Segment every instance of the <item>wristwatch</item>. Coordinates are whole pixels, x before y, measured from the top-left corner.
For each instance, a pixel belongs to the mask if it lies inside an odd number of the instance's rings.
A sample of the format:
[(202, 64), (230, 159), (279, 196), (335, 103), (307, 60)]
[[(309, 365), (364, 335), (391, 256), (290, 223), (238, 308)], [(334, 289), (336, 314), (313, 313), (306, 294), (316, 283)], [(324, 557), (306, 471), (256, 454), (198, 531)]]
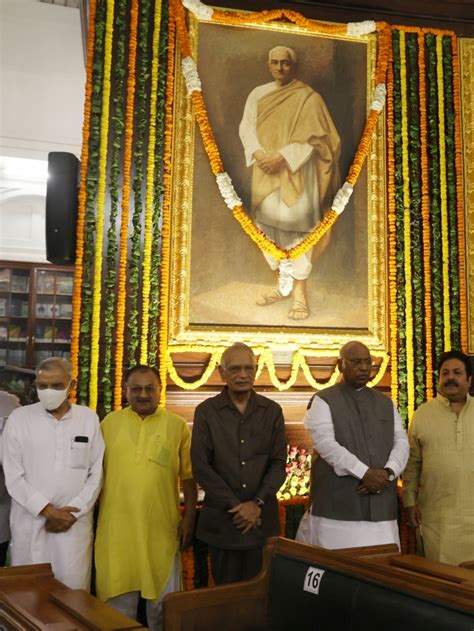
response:
[(264, 501), (261, 499), (257, 497), (253, 499), (253, 502), (256, 503), (259, 508), (262, 509), (264, 505)]
[(389, 477), (388, 478), (389, 482), (395, 481), (396, 477), (393, 471), (389, 468), (385, 468), (385, 470), (387, 473)]

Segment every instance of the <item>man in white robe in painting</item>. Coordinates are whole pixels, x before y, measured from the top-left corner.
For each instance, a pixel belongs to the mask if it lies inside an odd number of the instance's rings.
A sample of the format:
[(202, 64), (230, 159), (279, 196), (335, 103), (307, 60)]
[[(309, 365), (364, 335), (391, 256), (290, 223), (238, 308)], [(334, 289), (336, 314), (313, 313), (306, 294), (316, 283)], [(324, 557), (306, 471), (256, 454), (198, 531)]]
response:
[(16, 409), (10, 414), (3, 433), (3, 465), (7, 489), (12, 498), (10, 519), (12, 565), (51, 563), (55, 577), (70, 588), (89, 590), (92, 561), (93, 523), (93, 508), (99, 494), (102, 480), (102, 464), (104, 445), (97, 415), (88, 407), (72, 404), (68, 398), (73, 383), (70, 364), (64, 358), (52, 357), (41, 362), (36, 369), (36, 384), (39, 402)]
[[(255, 88), (248, 96), (239, 130), (240, 138), (244, 148), (247, 167), (252, 167), (251, 214), (257, 225), (270, 239), (285, 249), (289, 249), (302, 241), (319, 223), (331, 204), (339, 186), (339, 171), (340, 139), (323, 98), (309, 86), (295, 78), (297, 57), (293, 49), (283, 46), (277, 46), (269, 51), (268, 64), (273, 81)], [(328, 232), (315, 247), (293, 261), (294, 289), (288, 317), (295, 320), (305, 320), (309, 314), (306, 284), (312, 269), (312, 262), (325, 248), (330, 240)], [(284, 298), (277, 285), (257, 300), (258, 306), (268, 306)], [(268, 254), (263, 254), (272, 270), (278, 272), (278, 262)]]

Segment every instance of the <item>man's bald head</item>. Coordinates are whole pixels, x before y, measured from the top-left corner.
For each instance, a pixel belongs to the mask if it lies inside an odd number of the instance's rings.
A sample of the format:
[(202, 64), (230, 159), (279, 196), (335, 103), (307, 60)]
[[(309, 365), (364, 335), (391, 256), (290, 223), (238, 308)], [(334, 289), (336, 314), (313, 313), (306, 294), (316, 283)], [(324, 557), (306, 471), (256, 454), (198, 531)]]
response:
[(372, 363), (369, 348), (359, 341), (350, 341), (341, 348), (340, 356), (338, 360), (338, 366), (343, 376), (344, 381), (350, 386), (355, 389), (359, 389), (365, 386), (370, 379)]

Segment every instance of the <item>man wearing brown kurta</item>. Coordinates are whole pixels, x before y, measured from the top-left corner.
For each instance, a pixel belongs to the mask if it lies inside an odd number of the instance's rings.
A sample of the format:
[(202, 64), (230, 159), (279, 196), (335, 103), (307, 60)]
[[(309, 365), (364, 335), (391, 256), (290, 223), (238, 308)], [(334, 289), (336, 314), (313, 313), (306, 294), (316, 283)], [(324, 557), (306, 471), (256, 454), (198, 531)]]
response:
[[(253, 166), (251, 212), (258, 226), (276, 243), (287, 249), (302, 241), (319, 223), (331, 205), (339, 184), (339, 169), (340, 139), (323, 98), (309, 86), (296, 79), (296, 53), (288, 47), (278, 46), (269, 51), (268, 66), (274, 81), (256, 88), (248, 96), (239, 130), (240, 137), (244, 148), (247, 167)], [(313, 253), (310, 251), (293, 262), (294, 289), (292, 306), (288, 314), (291, 319), (302, 319), (308, 317), (306, 282), (312, 268)], [(261, 306), (272, 304), (283, 297), (276, 287), (256, 302)], [(264, 255), (272, 270), (278, 270), (278, 262), (269, 255)], [(327, 246), (328, 236), (318, 244), (318, 254)]]
[(474, 559), (474, 398), (469, 396), (472, 374), (472, 367), (469, 357), (460, 351), (453, 350), (442, 354), (438, 362), (438, 394), (436, 398), (421, 405), (416, 411), (409, 427), (410, 455), (404, 475), (403, 501), (408, 513), (410, 525), (419, 529), (420, 552), (428, 558), (454, 565)]
[(267, 537), (279, 534), (278, 511), (276, 493), (285, 480), (286, 446), (283, 415), (280, 406), (271, 400), (255, 393), (253, 389), (256, 370), (255, 356), (250, 348), (243, 344), (235, 344), (224, 352), (219, 370), (226, 386), (220, 394), (205, 401), (196, 408), (194, 420), (191, 450), (193, 476), (206, 493), (198, 524), (197, 537), (209, 545), (212, 574), (217, 585), (251, 578), (260, 572), (262, 557), (262, 548)]

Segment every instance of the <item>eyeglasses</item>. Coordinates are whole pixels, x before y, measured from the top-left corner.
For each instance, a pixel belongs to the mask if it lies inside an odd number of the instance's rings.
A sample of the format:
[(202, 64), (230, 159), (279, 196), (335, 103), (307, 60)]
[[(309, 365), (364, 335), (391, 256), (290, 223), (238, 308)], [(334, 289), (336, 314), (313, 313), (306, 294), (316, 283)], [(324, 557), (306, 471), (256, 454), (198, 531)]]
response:
[(359, 358), (353, 359), (349, 359), (343, 358), (343, 361), (351, 364), (357, 368), (360, 367), (364, 367), (371, 368), (375, 366), (375, 365), (372, 360), (373, 359), (363, 359)]

